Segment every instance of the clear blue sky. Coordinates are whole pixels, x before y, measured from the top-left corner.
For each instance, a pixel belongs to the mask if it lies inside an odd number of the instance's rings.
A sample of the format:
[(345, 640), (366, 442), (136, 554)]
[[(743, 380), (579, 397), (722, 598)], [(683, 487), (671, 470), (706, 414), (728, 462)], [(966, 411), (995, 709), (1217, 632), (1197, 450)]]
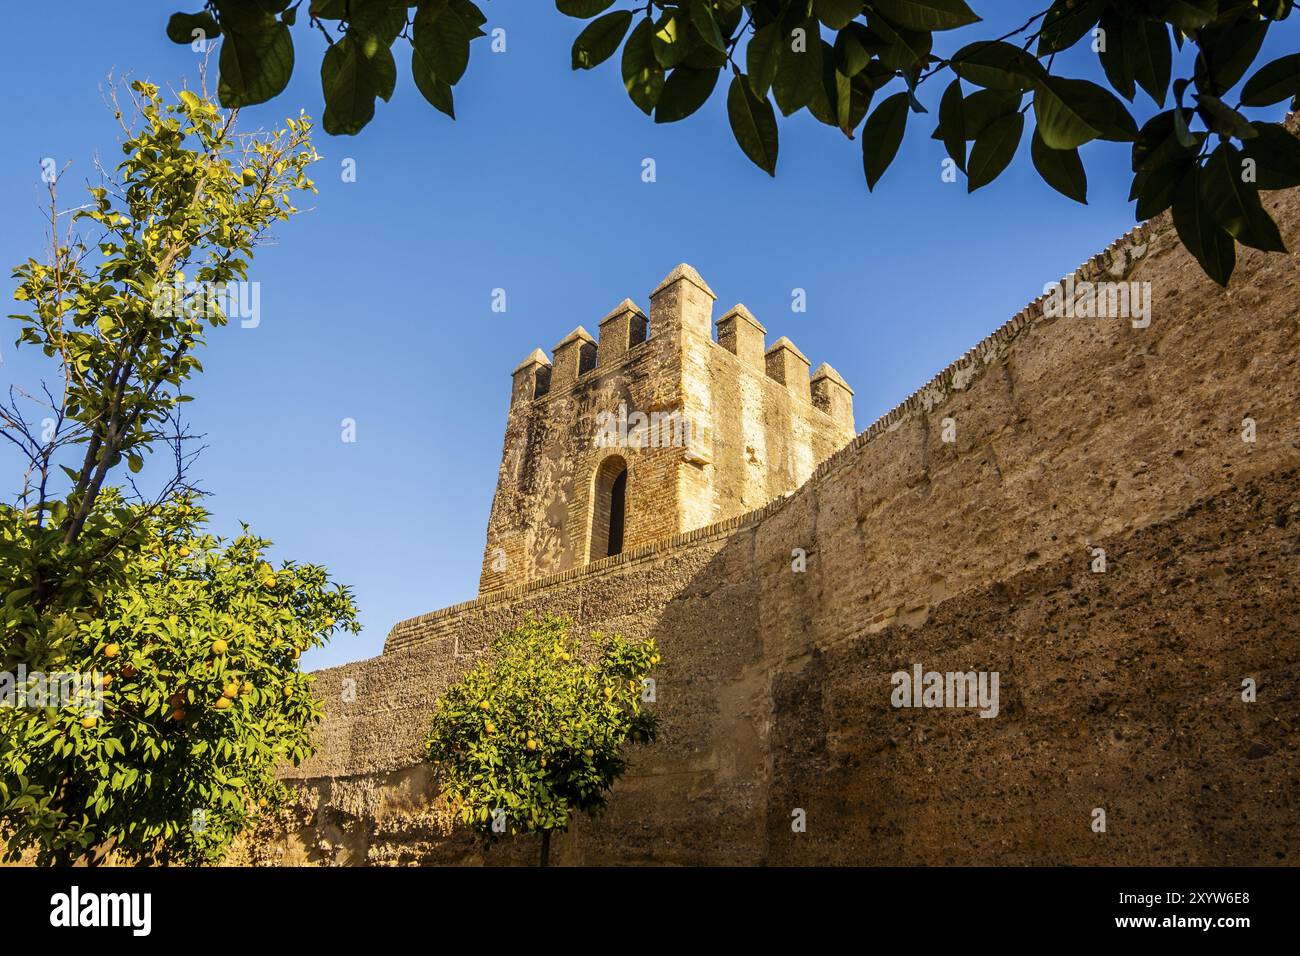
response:
[[(858, 144), (802, 115), (782, 121), (778, 177), (770, 179), (744, 159), (728, 131), (723, 85), (699, 113), (678, 125), (656, 126), (626, 99), (615, 58), (591, 72), (570, 72), (569, 47), (582, 25), (541, 0), (490, 0), (487, 29), (505, 28), (507, 52), (495, 54), (477, 40), (452, 123), (425, 103), (409, 79), (409, 54), (399, 57), (398, 91), (359, 138), (319, 137), (316, 206), (278, 231), (277, 244), (259, 252), (250, 278), (262, 283), (260, 328), (228, 327), (211, 336), (190, 417), (210, 445), (196, 468), (223, 534), (245, 521), (276, 542), (279, 556), (324, 564), (355, 589), (365, 630), (304, 657), (309, 669), (375, 655), (395, 621), (474, 597), (514, 366), (536, 346), (548, 350), (580, 323), (594, 334), (599, 318), (626, 296), (648, 309), (648, 293), (678, 261), (691, 262), (718, 293), (720, 310), (743, 300), (775, 337), (788, 335), (815, 364), (828, 360), (854, 386), (858, 427), (864, 428), (1059, 278), (1132, 225), (1128, 147), (1104, 142), (1085, 147), (1091, 205), (1077, 206), (1044, 186), (1030, 166), (1027, 137), (1012, 169), (975, 195), (939, 179), (942, 145), (930, 139), (934, 118), (914, 116), (902, 152), (873, 195), (865, 190)], [(109, 70), (171, 86), (195, 75), (198, 57), (162, 34), (167, 14), (199, 3), (61, 1), (7, 9), (0, 74), (6, 134), (0, 152), (0, 262), (7, 266), (42, 253), (40, 159), (74, 162), (63, 196), (72, 203), (97, 151), (115, 162), (118, 129), (100, 99)], [(299, 67), (286, 94), (241, 116), (244, 126), (268, 125), (303, 108), (317, 118), (322, 110), (318, 71), (323, 38), (300, 25), (294, 32)], [(983, 0), (973, 5), (991, 19), (974, 33), (1005, 32), (1047, 4)], [(0, 384), (33, 373), (37, 356), (14, 356), (15, 327), (0, 339)], [(1259, 62), (1296, 50), (1298, 16), (1270, 35)], [(1058, 73), (1097, 77), (1095, 58), (1084, 46), (1057, 60)], [(975, 37), (969, 31), (938, 38), (943, 53)], [(791, 289), (807, 289), (808, 312), (791, 312)], [(357, 420), (357, 443), (340, 441), (340, 420)], [(11, 452), (0, 457), (11, 490), (19, 470)], [(508, 312), (491, 311), (491, 291), (507, 290)], [(357, 182), (340, 182), (343, 159), (356, 159)], [(657, 183), (640, 181), (645, 157), (657, 161)], [(922, 99), (934, 114), (942, 87), (927, 85)], [(1141, 123), (1155, 108), (1141, 92), (1134, 111)]]

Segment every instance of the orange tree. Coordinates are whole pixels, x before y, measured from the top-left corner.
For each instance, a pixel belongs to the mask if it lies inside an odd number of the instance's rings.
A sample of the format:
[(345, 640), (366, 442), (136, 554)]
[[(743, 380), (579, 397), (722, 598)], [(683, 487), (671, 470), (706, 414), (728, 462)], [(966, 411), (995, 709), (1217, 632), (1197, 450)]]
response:
[[(1086, 202), (1087, 178), (1078, 148), (1097, 139), (1133, 144), (1131, 195), (1141, 221), (1172, 207), (1178, 236), (1214, 280), (1225, 285), (1234, 268), (1236, 242), (1267, 251), (1284, 251), (1278, 230), (1260, 202), (1258, 190), (1300, 185), (1300, 147), (1273, 116), (1251, 119), (1241, 109), (1300, 104), (1300, 52), (1251, 69), (1268, 31), (1291, 14), (1295, 0), (1044, 0), (1026, 5), (1023, 24), (1000, 36), (963, 34), (969, 41), (943, 50), (942, 34), (981, 22), (974, 6), (992, 10), (1006, 2), (953, 0), (554, 0), (558, 13), (589, 21), (572, 42), (572, 69), (590, 70), (619, 53), (621, 80), (634, 106), (661, 124), (680, 121), (702, 107), (726, 81), (726, 109), (736, 143), (753, 163), (775, 176), (778, 152), (778, 110), (784, 117), (805, 110), (817, 121), (859, 143), (867, 188), (873, 188), (895, 157), (908, 126), (937, 106), (935, 135), (972, 190), (985, 186), (1007, 168), (1028, 137), (1032, 165), (1047, 184), (1077, 202)], [(472, 42), (484, 35), (485, 15), (472, 0), (208, 0), (197, 12), (172, 15), (166, 32), (177, 43), (221, 37), (221, 98), (228, 107), (264, 101), (283, 91), (294, 68), (293, 25), (323, 35), (321, 73), (327, 133), (356, 134), (394, 92), (398, 67), (393, 51), (406, 41), (414, 84), (436, 109), (453, 116), (453, 89), (467, 70)], [(1057, 54), (1086, 44), (1096, 56), (1096, 81), (1062, 74)], [(1140, 129), (1128, 109), (1140, 89), (1159, 110)]]
[[(126, 559), (122, 582), (108, 589), (65, 655), (65, 668), (98, 677), (102, 704), (7, 709), (0, 719), (0, 778), (8, 785), (10, 800), (0, 802), (0, 828), (5, 832), (9, 858), (33, 849), (38, 863), (67, 863), (83, 855), (97, 861), (107, 849), (132, 862), (193, 864), (218, 861), (233, 839), (255, 816), (283, 802), (284, 788), (274, 774), (279, 762), (297, 763), (311, 752), (310, 729), (321, 717), (320, 703), (311, 694), (311, 677), (297, 670), (300, 652), (323, 643), (336, 629), (358, 630), (349, 589), (333, 585), (322, 567), (284, 563), (273, 569), (264, 556), (271, 543), (247, 532), (227, 542), (203, 531), (208, 513), (187, 495), (152, 511), (142, 521), (150, 543)], [(111, 489), (100, 497), (103, 508), (121, 504)]]
[(657, 736), (658, 718), (641, 705), (654, 697), (647, 679), (660, 660), (653, 639), (633, 642), (619, 635), (593, 634), (587, 644), (569, 634), (572, 622), (564, 617), (527, 618), (519, 627), (499, 635), (489, 654), (439, 698), (426, 745), (427, 757), (437, 770), (441, 788), (462, 820), (491, 844), (507, 833), (540, 833), (542, 866), (548, 865), (550, 833), (567, 829), (575, 813), (598, 814), (606, 805), (610, 789), (627, 768), (624, 752), (626, 743), (649, 744)]
[[(206, 516), (188, 472), (194, 458), (180, 416), (207, 332), (227, 324), (231, 285), (246, 280), (254, 249), (273, 225), (294, 215), (293, 194), (314, 189), (304, 170), (317, 158), (310, 141), (311, 122), (301, 116), (272, 131), (238, 132), (235, 114), (191, 89), (166, 98), (154, 84), (136, 82), (112, 99), (125, 134), (117, 167), (101, 168), (87, 202), (67, 211), (57, 208), (57, 175), (50, 183), (50, 255), (15, 268), (20, 348), (37, 348), (58, 367), (62, 382), (0, 400), (0, 433), (26, 460), (15, 502), (0, 504), (0, 686), (23, 695), (23, 706), (0, 706), (0, 831), (10, 855), (31, 849), (41, 862), (99, 861), (110, 848), (133, 860), (198, 862), (217, 858), (253, 812), (275, 801), (274, 764), (303, 758), (318, 708), (294, 662), (301, 650), (321, 642), (336, 628), (356, 629), (351, 598), (314, 565), (271, 570), (264, 556), (268, 543), (245, 531), (233, 541), (219, 541), (202, 531)], [(34, 672), (102, 678), (102, 710), (62, 699), (51, 704), (25, 692)], [(152, 478), (145, 464), (160, 449), (175, 471), (146, 495), (135, 482)], [(110, 486), (113, 481), (133, 489), (129, 500)]]

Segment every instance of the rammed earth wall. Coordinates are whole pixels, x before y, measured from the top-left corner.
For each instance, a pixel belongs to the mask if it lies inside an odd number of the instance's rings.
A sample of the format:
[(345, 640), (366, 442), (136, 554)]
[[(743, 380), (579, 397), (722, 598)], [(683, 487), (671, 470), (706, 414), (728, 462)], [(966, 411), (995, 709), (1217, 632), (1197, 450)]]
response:
[[(267, 862), (388, 863), (531, 861), (536, 848), (525, 840), (484, 853), (448, 823), (419, 750), (435, 697), (497, 633), (530, 611), (571, 614), (580, 627), (656, 636), (664, 662), (657, 674), (662, 740), (637, 754), (605, 817), (557, 839), (552, 857), (562, 863), (1232, 864), (1295, 863), (1300, 852), (1300, 636), (1300, 495), (1299, 257), (1244, 251), (1228, 292), (1205, 279), (1162, 217), (1125, 237), (1081, 269), (1077, 278), (1151, 282), (1152, 324), (1137, 330), (1125, 319), (1051, 319), (1034, 303), (826, 462), (794, 494), (727, 522), (396, 625), (383, 656), (316, 675), (328, 712), (314, 759), (285, 775), (301, 788), (300, 806), (250, 840), (234, 859)], [(890, 675), (920, 662), (926, 670), (998, 670), (1001, 711), (991, 720), (970, 711), (892, 709)], [(1300, 248), (1300, 192), (1267, 194), (1290, 249)], [(1091, 571), (1094, 546), (1107, 550), (1106, 573)], [(807, 572), (791, 571), (792, 549), (806, 550)], [(1245, 677), (1257, 682), (1258, 701), (1241, 701)], [(806, 812), (807, 832), (791, 832), (794, 810)], [(1092, 831), (1095, 808), (1106, 810), (1107, 832)], [(1257, 441), (1242, 441), (1244, 418), (1256, 421)], [(340, 700), (345, 679), (355, 680), (355, 703)], [(955, 425), (955, 442), (943, 441), (944, 418)]]

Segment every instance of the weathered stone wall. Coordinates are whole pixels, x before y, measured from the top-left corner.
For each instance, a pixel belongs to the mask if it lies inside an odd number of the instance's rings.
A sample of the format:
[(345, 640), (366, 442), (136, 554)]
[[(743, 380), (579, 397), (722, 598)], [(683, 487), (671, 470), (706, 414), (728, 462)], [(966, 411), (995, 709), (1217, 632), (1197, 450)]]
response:
[[(595, 506), (595, 475), (607, 459), (618, 456), (627, 466), (625, 551), (743, 513), (794, 490), (809, 477), (815, 465), (854, 438), (850, 389), (826, 366), (810, 381), (807, 360), (791, 346), (774, 347), (772, 371), (765, 360), (761, 326), (749, 315), (739, 353), (723, 324), (723, 345), (712, 340), (713, 292), (694, 270), (684, 264), (673, 271), (652, 293), (649, 319), (628, 299), (601, 321), (599, 342), (579, 327), (555, 347), (553, 363), (537, 350), (515, 370), (501, 465), (490, 518), (479, 589), (487, 594), (604, 557), (602, 511)], [(619, 415), (621, 405), (635, 430), (635, 415), (660, 416), (648, 447), (597, 447), (599, 415)]]
[[(528, 840), (483, 855), (448, 823), (417, 754), (434, 698), (493, 634), (531, 610), (572, 614), (581, 627), (656, 636), (665, 662), (656, 674), (663, 735), (616, 788), (609, 814), (557, 840), (559, 862), (610, 863), (1246, 864), (1295, 862), (1300, 848), (1300, 762), (1298, 753), (1300, 448), (1296, 257), (1243, 252), (1229, 292), (1205, 279), (1161, 218), (1133, 233), (1079, 271), (1080, 277), (1150, 281), (1155, 306), (1148, 329), (1117, 319), (1048, 319), (1037, 302), (820, 467), (794, 495), (713, 528), (399, 624), (384, 656), (317, 675), (329, 714), (317, 756), (291, 775), (301, 786), (301, 807), (252, 841), (241, 858), (265, 862), (519, 862), (533, 856)], [(1001, 712), (987, 720), (970, 711), (892, 709), (889, 675), (919, 662), (928, 670), (997, 670), (1001, 676)], [(1268, 203), (1293, 250), (1300, 244), (1300, 192), (1270, 193)], [(1093, 547), (1106, 548), (1107, 572), (1092, 572)], [(1107, 810), (1107, 833), (1091, 832), (1094, 808)], [(344, 679), (356, 680), (356, 703), (339, 702)], [(807, 551), (807, 572), (791, 571), (793, 548)], [(1245, 677), (1258, 683), (1258, 702), (1241, 701)], [(794, 809), (807, 812), (807, 833), (791, 832)], [(1255, 419), (1257, 441), (1242, 441), (1243, 418)], [(942, 440), (948, 418), (956, 441)]]

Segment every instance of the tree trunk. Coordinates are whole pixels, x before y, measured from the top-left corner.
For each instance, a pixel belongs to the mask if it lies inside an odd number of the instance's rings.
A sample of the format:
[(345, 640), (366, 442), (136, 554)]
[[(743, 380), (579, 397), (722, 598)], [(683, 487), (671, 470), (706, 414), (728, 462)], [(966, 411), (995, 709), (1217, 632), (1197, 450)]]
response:
[(541, 846), (540, 867), (549, 867), (549, 862), (550, 839), (551, 835), (550, 830), (543, 830), (541, 834)]

